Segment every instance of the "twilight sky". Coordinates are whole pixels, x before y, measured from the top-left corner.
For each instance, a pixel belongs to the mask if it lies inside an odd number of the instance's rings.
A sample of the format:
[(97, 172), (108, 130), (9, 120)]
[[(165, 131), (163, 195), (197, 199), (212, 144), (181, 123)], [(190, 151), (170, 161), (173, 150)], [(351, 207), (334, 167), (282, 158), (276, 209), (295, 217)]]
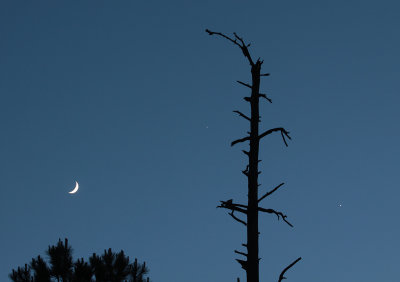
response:
[[(293, 229), (271, 215), (260, 215), (260, 276), (262, 281), (276, 281), (282, 269), (300, 255), (304, 259), (287, 272), (288, 281), (359, 282), (398, 281), (398, 252), (400, 248), (399, 199), (400, 41), (399, 1), (344, 0), (332, 1), (244, 1), (232, 0), (210, 1), (139, 1), (133, 0), (103, 1), (35, 1), (2, 0), (0, 4), (0, 250), (0, 281), (6, 281), (11, 268), (24, 264), (61, 238), (69, 238), (76, 259), (110, 247), (147, 262), (153, 281), (164, 282), (236, 281), (236, 276), (244, 280), (245, 274), (235, 259), (234, 249), (243, 251), (245, 228), (228, 216), (226, 210), (216, 209), (219, 200), (233, 199), (245, 203), (247, 193), (246, 178), (240, 173), (247, 161), (240, 150), (249, 147), (243, 143), (230, 148), (230, 141), (246, 135), (248, 123), (231, 111), (249, 112), (248, 104), (242, 100), (249, 90), (237, 84), (235, 80), (250, 81), (249, 65), (237, 47), (222, 39), (205, 33), (205, 28), (230, 34), (235, 31), (251, 44), (252, 56), (264, 58), (263, 70), (272, 74), (262, 81), (261, 89), (273, 99), (273, 104), (261, 103), (262, 129), (283, 126), (291, 132), (292, 140), (286, 149), (278, 133), (261, 141), (260, 195), (282, 182), (287, 183), (262, 205), (286, 213)], [(76, 180), (82, 186), (76, 195), (68, 194)]]

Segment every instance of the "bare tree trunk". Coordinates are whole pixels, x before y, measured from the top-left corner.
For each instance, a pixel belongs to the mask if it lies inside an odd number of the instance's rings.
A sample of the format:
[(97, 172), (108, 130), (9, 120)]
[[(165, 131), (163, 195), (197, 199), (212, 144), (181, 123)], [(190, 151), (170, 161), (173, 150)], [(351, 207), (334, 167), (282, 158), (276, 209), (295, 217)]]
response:
[[(250, 103), (251, 111), (250, 117), (238, 111), (233, 111), (250, 122), (250, 131), (248, 136), (236, 140), (231, 143), (231, 146), (242, 142), (249, 141), (250, 148), (248, 152), (243, 150), (248, 157), (249, 161), (246, 169), (242, 171), (248, 178), (248, 198), (247, 205), (233, 203), (232, 199), (225, 201), (219, 201), (222, 203), (217, 207), (227, 209), (231, 211), (229, 215), (237, 221), (246, 226), (247, 230), (247, 244), (242, 245), (247, 248), (247, 253), (242, 252), (235, 250), (235, 253), (245, 256), (247, 260), (236, 259), (241, 265), (246, 272), (247, 282), (259, 282), (259, 239), (258, 218), (259, 212), (263, 212), (271, 214), (275, 214), (278, 218), (282, 218), (289, 226), (294, 227), (286, 219), (287, 216), (280, 212), (270, 209), (259, 207), (259, 202), (280, 188), (284, 183), (279, 184), (279, 185), (259, 198), (258, 193), (259, 184), (258, 183), (258, 176), (260, 173), (258, 169), (259, 157), (259, 143), (262, 138), (274, 132), (280, 132), (285, 145), (287, 146), (286, 138), (291, 139), (288, 132), (282, 127), (270, 129), (259, 135), (259, 125), (260, 121), (259, 110), (259, 97), (263, 98), (272, 104), (272, 100), (268, 98), (265, 94), (260, 93), (260, 78), (264, 76), (269, 76), (269, 74), (261, 74), (261, 68), (263, 61), (259, 59), (254, 62), (249, 52), (248, 48), (251, 44), (246, 44), (235, 32), (233, 38), (221, 33), (208, 30), (205, 31), (210, 35), (215, 35), (223, 37), (239, 47), (251, 66), (252, 85), (239, 81), (238, 83), (251, 89), (251, 97), (244, 97), (245, 101)], [(279, 277), (279, 282), (284, 278), (284, 273), (302, 258), (298, 258), (294, 262), (284, 269)], [(234, 212), (238, 212), (246, 216), (246, 222), (233, 214)]]
[(259, 125), (259, 96), (258, 98), (260, 79), (260, 62), (258, 61), (251, 67), (252, 77), (252, 86), (250, 102), (251, 106), (250, 137), (249, 165), (248, 180), (248, 193), (247, 226), (247, 247), (248, 251), (247, 262), (247, 281), (255, 282), (259, 282), (259, 256), (258, 237), (259, 233), (258, 228), (258, 169), (259, 141), (258, 137)]

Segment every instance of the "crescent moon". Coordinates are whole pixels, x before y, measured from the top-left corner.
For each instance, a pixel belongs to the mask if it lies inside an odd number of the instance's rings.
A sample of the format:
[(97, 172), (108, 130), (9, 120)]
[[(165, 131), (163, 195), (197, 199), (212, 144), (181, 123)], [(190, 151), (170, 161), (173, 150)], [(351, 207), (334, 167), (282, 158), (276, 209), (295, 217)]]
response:
[(77, 181), (76, 182), (75, 188), (71, 191), (67, 193), (74, 194), (78, 191), (79, 187), (79, 185)]

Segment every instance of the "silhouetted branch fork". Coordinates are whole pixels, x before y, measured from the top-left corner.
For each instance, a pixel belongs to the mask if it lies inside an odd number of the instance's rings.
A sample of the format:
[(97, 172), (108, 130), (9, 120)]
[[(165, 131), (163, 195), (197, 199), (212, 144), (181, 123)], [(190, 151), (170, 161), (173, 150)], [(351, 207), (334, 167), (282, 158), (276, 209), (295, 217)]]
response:
[(238, 254), (242, 255), (246, 257), (248, 256), (248, 254), (235, 250), (233, 251), (237, 254)]
[(247, 223), (244, 221), (240, 219), (234, 215), (234, 211), (232, 209), (231, 213), (228, 213), (229, 215), (237, 221), (241, 223), (246, 226), (247, 226)]
[(241, 267), (245, 270), (247, 270), (247, 261), (242, 260), (238, 259), (235, 260), (241, 265)]
[[(267, 100), (268, 102), (272, 103), (272, 100), (265, 95), (267, 94), (259, 93), (258, 96), (263, 98)], [(237, 80), (238, 83), (251, 89), (252, 89), (252, 86), (251, 85)], [(250, 97), (245, 97), (246, 102), (247, 100), (246, 98), (250, 99)]]
[(237, 80), (238, 83), (247, 87), (251, 89), (252, 89), (252, 86), (248, 84)]
[[(224, 208), (229, 209), (233, 211), (236, 211), (241, 212), (245, 214), (247, 214), (247, 206), (239, 204), (234, 204), (232, 203), (232, 199), (231, 199), (227, 201), (219, 201), (222, 203), (216, 208)], [(242, 207), (246, 209), (239, 208)]]
[(285, 217), (288, 217), (281, 212), (278, 212), (272, 209), (267, 209), (259, 207), (258, 206), (258, 210), (264, 212), (272, 214), (272, 213), (277, 215), (279, 221), (280, 217), (282, 217), (283, 221), (285, 221), (289, 226), (293, 227), (293, 225), (285, 219), (287, 218)]
[(240, 116), (248, 120), (248, 121), (252, 121), (251, 120), (250, 118), (239, 111), (236, 110), (232, 112), (239, 114), (239, 116)]
[(241, 48), (243, 47), (238, 43), (236, 39), (234, 40), (231, 38), (219, 32), (215, 32), (211, 31), (208, 29), (206, 29), (206, 31), (209, 35), (213, 35), (215, 34), (221, 36), (226, 39), (230, 41)]
[(259, 97), (261, 97), (265, 99), (270, 103), (272, 103), (272, 100), (265, 95), (267, 94), (263, 94), (259, 93)]
[[(285, 139), (285, 135), (290, 141), (291, 139), (290, 135), (289, 137), (289, 132), (284, 129), (285, 128), (280, 127), (278, 128), (276, 128), (270, 129), (266, 131), (257, 137), (260, 139), (274, 132), (279, 131), (281, 132), (281, 135), (284, 142), (287, 147), (288, 145)], [(233, 146), (232, 144), (231, 146)]]
[(242, 44), (242, 48), (243, 46), (246, 47), (251, 45), (246, 45), (243, 40), (243, 39), (239, 37), (236, 33), (237, 32), (233, 32), (234, 35), (236, 39), (238, 39)]
[[(234, 34), (235, 38), (239, 40), (242, 44), (241, 49), (245, 57), (248, 58), (250, 65), (253, 66), (254, 64), (252, 59), (248, 50), (248, 48), (250, 45), (251, 44), (246, 45), (241, 37), (240, 37), (235, 33), (237, 32), (232, 33)], [(259, 59), (256, 60), (259, 61)]]
[(248, 140), (250, 140), (250, 136), (249, 136), (239, 139), (236, 140), (231, 143), (231, 146), (233, 146), (238, 143), (244, 142)]
[(280, 184), (270, 191), (268, 192), (259, 199), (258, 202), (259, 202), (273, 193), (283, 185), (285, 184), (283, 183)]
[[(234, 44), (238, 46), (242, 51), (244, 55), (248, 60), (251, 66), (255, 65), (252, 59), (248, 50), (248, 48), (250, 45), (251, 44), (246, 45), (243, 40), (243, 39), (239, 37), (236, 33), (233, 33), (235, 37), (235, 39), (233, 39), (223, 34), (224, 33), (210, 31), (209, 29), (206, 29), (206, 32), (210, 35), (218, 35), (230, 41)], [(238, 43), (238, 39), (239, 40), (241, 44)]]
[(289, 138), (290, 141), (291, 139), (291, 138), (288, 134), (288, 132), (281, 131), (281, 135), (284, 142), (287, 148), (288, 146), (288, 145), (285, 139), (285, 136)]
[(247, 211), (248, 207), (248, 206), (241, 204), (232, 203), (233, 206), (237, 207), (241, 207), (246, 209)]
[(249, 169), (249, 165), (247, 165), (245, 170), (242, 170), (242, 173), (247, 176), (248, 176)]
[(248, 156), (249, 156), (249, 152), (244, 150), (241, 151)]
[(286, 277), (284, 277), (285, 272), (295, 265), (295, 264), (303, 258), (300, 257), (298, 258), (284, 269), (281, 273), (279, 277), (279, 278), (278, 282), (280, 282), (284, 279), (286, 279)]

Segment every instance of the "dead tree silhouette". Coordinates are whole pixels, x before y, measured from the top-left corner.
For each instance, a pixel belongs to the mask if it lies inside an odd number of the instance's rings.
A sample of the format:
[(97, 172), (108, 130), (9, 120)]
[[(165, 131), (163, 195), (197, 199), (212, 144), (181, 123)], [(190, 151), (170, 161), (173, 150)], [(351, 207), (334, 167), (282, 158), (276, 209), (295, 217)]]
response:
[[(267, 77), (270, 73), (261, 73), (261, 68), (264, 61), (259, 58), (254, 62), (248, 49), (251, 45), (245, 43), (244, 40), (235, 33), (233, 38), (219, 32), (215, 32), (205, 29), (209, 35), (215, 35), (223, 38), (238, 46), (249, 63), (251, 67), (251, 71), (252, 83), (250, 84), (240, 81), (236, 81), (240, 84), (251, 90), (251, 97), (243, 97), (246, 102), (250, 103), (251, 113), (250, 117), (239, 111), (233, 111), (250, 122), (250, 131), (247, 136), (236, 140), (231, 143), (231, 147), (239, 143), (249, 141), (250, 151), (241, 150), (248, 158), (248, 164), (242, 172), (248, 179), (248, 201), (247, 205), (236, 203), (231, 199), (224, 201), (220, 201), (218, 208), (224, 208), (230, 210), (229, 215), (238, 222), (246, 226), (247, 230), (247, 243), (242, 245), (247, 248), (247, 253), (242, 252), (235, 250), (234, 252), (245, 257), (246, 260), (236, 259), (246, 272), (247, 282), (259, 282), (259, 238), (258, 217), (260, 212), (271, 214), (275, 214), (279, 220), (280, 218), (291, 227), (294, 227), (287, 219), (286, 215), (279, 211), (259, 207), (259, 203), (264, 199), (279, 189), (285, 183), (281, 183), (270, 191), (259, 197), (258, 192), (259, 187), (258, 180), (258, 176), (261, 172), (258, 170), (259, 158), (259, 143), (262, 138), (274, 133), (280, 133), (285, 145), (288, 146), (286, 138), (290, 140), (289, 132), (282, 127), (273, 128), (265, 131), (260, 134), (259, 129), (260, 118), (259, 113), (259, 102), (261, 97), (272, 104), (272, 101), (266, 94), (260, 93), (260, 83), (261, 77)], [(288, 269), (302, 259), (299, 257), (284, 269), (278, 278), (278, 282), (280, 282), (285, 279), (284, 275)], [(239, 219), (234, 212), (245, 215), (246, 220)]]

